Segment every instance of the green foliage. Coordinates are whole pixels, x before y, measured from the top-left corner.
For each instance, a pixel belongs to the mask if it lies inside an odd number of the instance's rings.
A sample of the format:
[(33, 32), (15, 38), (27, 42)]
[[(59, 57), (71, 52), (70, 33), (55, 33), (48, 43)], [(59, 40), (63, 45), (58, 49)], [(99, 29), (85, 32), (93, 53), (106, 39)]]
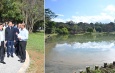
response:
[(48, 21), (52, 21), (50, 20), (57, 17), (57, 15), (49, 9), (45, 9), (45, 20)]
[(38, 31), (40, 27), (43, 31), (44, 27), (44, 21), (42, 20), (37, 22), (36, 22), (33, 27), (33, 32), (37, 32), (37, 29)]
[(7, 0), (5, 0), (1, 3), (3, 4), (3, 8), (1, 14), (3, 15), (1, 15), (6, 21), (9, 20), (13, 20), (16, 21), (14, 20), (18, 21), (22, 21), (22, 19), (23, 15), (22, 17), (20, 6), (21, 8), (21, 3), (17, 1)]
[[(42, 0), (1, 0), (0, 3), (0, 21), (3, 22), (11, 20), (14, 22), (18, 22), (16, 23), (20, 22), (24, 22), (26, 25), (26, 27), (29, 31), (30, 32), (34, 31), (33, 30), (33, 26), (35, 29), (35, 26), (39, 26), (40, 25), (35, 25), (37, 22), (45, 20), (44, 19), (44, 1)], [(43, 28), (43, 24), (42, 22), (42, 26)]]
[(68, 34), (68, 29), (66, 28), (62, 28), (63, 34)]
[(93, 32), (93, 28), (89, 27), (87, 30), (87, 32), (91, 32), (89, 33)]
[(65, 28), (59, 29), (58, 27), (57, 32), (59, 34), (68, 34), (69, 33), (68, 29), (64, 27)]
[(78, 27), (75, 23), (74, 25), (72, 25), (70, 29), (71, 33), (76, 34), (78, 29)]
[(94, 70), (93, 73), (102, 73), (101, 70)]
[(76, 23), (72, 21), (67, 21), (66, 23), (62, 22), (55, 22), (55, 26), (53, 23), (49, 24), (49, 22), (53, 22), (50, 20), (54, 18), (58, 16), (57, 15), (49, 9), (45, 9), (45, 29), (46, 33), (51, 33), (55, 32), (55, 29), (57, 29), (57, 32), (62, 34), (64, 32), (61, 30), (59, 30), (65, 27), (66, 29), (67, 27), (68, 33), (76, 34), (81, 33), (91, 32), (89, 33), (94, 32), (94, 33), (97, 32), (114, 32), (115, 30), (115, 23), (112, 22), (108, 23), (103, 23), (99, 22), (93, 23), (80, 22)]
[(45, 9), (45, 32), (50, 34), (51, 33), (55, 33), (56, 27), (55, 28), (56, 23), (53, 21), (50, 20), (57, 17), (57, 15), (49, 9)]
[(101, 32), (102, 31), (101, 26), (96, 26), (96, 28), (95, 28), (97, 32)]
[(46, 28), (45, 31), (47, 33), (55, 33), (56, 28), (55, 27), (56, 23), (54, 21), (50, 21), (46, 23), (45, 28)]
[(0, 4), (0, 12), (3, 8), (3, 5), (1, 1)]

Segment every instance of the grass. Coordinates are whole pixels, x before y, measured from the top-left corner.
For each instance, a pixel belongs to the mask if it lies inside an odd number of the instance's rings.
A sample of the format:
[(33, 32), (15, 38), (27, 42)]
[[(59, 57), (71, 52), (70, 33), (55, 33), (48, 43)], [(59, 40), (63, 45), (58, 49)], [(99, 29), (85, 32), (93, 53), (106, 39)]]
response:
[(35, 33), (30, 33), (27, 45), (27, 50), (35, 50), (39, 52), (43, 52), (44, 54), (44, 33), (42, 32), (39, 32)]
[(30, 65), (26, 72), (27, 73), (44, 73), (44, 44), (45, 46), (44, 41), (44, 32), (39, 32), (35, 33), (31, 33), (29, 34), (29, 38), (27, 44), (27, 50), (29, 54), (30, 58)]

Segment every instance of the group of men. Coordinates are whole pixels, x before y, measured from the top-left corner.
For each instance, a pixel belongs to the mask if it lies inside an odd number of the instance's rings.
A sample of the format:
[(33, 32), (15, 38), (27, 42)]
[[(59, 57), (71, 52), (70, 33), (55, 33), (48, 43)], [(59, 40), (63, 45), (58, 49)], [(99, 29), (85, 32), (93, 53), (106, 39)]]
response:
[(26, 56), (26, 46), (28, 38), (28, 34), (29, 34), (27, 29), (25, 28), (25, 24), (24, 23), (20, 23), (15, 26), (14, 25), (12, 22), (13, 21), (9, 21), (7, 25), (9, 26), (7, 26), (2, 23), (0, 23), (0, 63), (7, 64), (4, 62), (5, 52), (7, 49), (7, 56), (8, 58), (11, 57), (13, 58), (14, 57), (14, 53), (18, 56), (20, 60), (18, 60), (22, 63), (25, 62)]

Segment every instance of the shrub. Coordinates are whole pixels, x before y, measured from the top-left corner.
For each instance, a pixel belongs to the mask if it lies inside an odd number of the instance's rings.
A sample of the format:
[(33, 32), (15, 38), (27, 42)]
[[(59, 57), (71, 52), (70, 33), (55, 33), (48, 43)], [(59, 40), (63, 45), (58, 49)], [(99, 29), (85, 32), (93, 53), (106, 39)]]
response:
[(89, 33), (93, 32), (93, 28), (89, 27), (87, 30), (87, 32), (91, 32)]
[(57, 28), (57, 33), (60, 34), (68, 34), (69, 33), (68, 29), (64, 27), (64, 28), (61, 29)]

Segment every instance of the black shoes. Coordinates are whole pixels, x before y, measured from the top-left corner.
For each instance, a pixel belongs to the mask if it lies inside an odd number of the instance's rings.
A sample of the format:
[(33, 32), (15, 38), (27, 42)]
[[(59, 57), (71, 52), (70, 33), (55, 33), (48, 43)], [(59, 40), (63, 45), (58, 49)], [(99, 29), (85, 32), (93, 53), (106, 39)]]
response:
[(6, 56), (9, 58), (9, 55)]
[[(12, 58), (15, 56), (11, 55)], [(9, 55), (6, 56), (9, 58)]]
[(11, 55), (12, 58), (15, 56)]
[(17, 61), (20, 61), (20, 63), (24, 63), (26, 61), (21, 59)]
[(21, 60), (21, 63), (24, 63), (25, 61), (26, 60)]
[(22, 60), (17, 60), (20, 61)]
[(0, 63), (7, 64), (3, 61), (1, 61)]

